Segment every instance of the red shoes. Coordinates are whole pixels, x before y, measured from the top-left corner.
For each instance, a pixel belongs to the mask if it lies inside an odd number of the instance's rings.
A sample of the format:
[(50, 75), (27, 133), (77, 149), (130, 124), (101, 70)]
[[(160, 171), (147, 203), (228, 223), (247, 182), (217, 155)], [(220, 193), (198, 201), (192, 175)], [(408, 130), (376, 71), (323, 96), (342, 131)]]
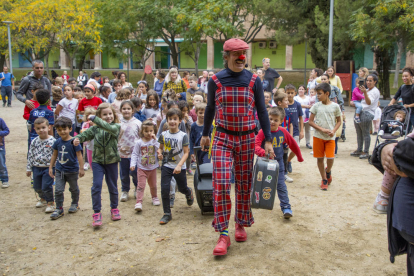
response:
[(227, 249), (231, 244), (230, 239), (228, 236), (220, 235), (220, 236), (217, 242), (216, 246), (213, 251), (213, 255), (218, 256), (226, 255), (227, 253)]
[(238, 242), (243, 242), (247, 240), (247, 234), (243, 226), (240, 225), (236, 223), (235, 226), (235, 240)]

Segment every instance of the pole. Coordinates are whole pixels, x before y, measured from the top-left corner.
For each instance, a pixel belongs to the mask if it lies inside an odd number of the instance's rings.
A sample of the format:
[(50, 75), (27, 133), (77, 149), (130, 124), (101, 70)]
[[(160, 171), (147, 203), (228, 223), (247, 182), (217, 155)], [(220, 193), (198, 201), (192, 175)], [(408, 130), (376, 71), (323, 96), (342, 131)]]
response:
[(11, 45), (11, 36), (10, 29), (10, 25), (9, 23), (7, 24), (8, 30), (8, 39), (9, 55), (9, 65), (11, 74), (13, 74), (12, 56)]
[(307, 65), (307, 40), (305, 40), (305, 62), (304, 77), (304, 85), (307, 85), (306, 77)]
[(127, 67), (127, 78), (129, 82), (130, 80), (129, 76), (130, 62), (130, 48), (127, 48), (128, 58), (127, 57), (127, 62), (128, 66)]
[(334, 0), (330, 0), (330, 12), (329, 31), (329, 37), (328, 56), (328, 67), (331, 66), (332, 66), (332, 56), (333, 38), (333, 23), (334, 5)]

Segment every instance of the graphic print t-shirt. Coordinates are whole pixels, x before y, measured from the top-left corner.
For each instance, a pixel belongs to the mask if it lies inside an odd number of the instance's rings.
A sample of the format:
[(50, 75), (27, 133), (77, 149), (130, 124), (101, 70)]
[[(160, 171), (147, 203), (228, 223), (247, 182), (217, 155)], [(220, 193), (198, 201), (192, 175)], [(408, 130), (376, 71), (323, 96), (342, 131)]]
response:
[[(177, 133), (172, 133), (168, 130), (163, 132), (162, 132), (159, 138), (158, 142), (164, 145), (164, 155), (168, 155), (168, 162), (163, 165), (167, 167), (173, 169), (177, 166), (184, 154), (183, 147), (189, 145), (189, 140), (187, 134), (179, 130)], [(181, 170), (186, 169), (186, 165), (185, 161), (181, 168)]]
[(56, 170), (63, 172), (70, 173), (79, 172), (79, 165), (76, 153), (77, 152), (82, 150), (81, 145), (75, 146), (72, 144), (72, 140), (64, 141), (60, 138), (55, 141), (52, 147), (53, 149), (58, 151), (58, 154), (56, 162)]

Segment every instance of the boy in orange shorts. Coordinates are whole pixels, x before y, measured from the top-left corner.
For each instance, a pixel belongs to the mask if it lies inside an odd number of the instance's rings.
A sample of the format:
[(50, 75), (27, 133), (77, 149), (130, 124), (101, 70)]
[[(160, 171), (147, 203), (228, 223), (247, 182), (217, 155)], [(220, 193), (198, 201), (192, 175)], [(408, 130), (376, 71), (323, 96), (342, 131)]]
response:
[[(313, 155), (317, 160), (318, 168), (322, 178), (320, 189), (327, 190), (329, 185), (332, 181), (331, 170), (334, 162), (335, 154), (335, 134), (341, 123), (341, 110), (338, 104), (332, 102), (329, 98), (331, 91), (330, 85), (326, 83), (321, 83), (315, 87), (317, 94), (318, 102), (310, 108), (310, 112), (309, 125), (315, 129), (313, 140)], [(324, 166), (324, 159), (325, 155), (327, 159), (327, 167)]]

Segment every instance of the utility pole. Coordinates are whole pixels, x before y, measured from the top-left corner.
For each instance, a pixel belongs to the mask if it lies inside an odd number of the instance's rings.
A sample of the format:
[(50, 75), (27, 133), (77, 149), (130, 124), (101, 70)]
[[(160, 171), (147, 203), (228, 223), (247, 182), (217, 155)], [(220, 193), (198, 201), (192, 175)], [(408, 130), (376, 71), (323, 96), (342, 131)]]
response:
[(330, 0), (330, 12), (329, 31), (329, 36), (328, 55), (328, 67), (331, 66), (332, 66), (332, 56), (333, 38), (333, 24), (334, 6), (334, 0)]

